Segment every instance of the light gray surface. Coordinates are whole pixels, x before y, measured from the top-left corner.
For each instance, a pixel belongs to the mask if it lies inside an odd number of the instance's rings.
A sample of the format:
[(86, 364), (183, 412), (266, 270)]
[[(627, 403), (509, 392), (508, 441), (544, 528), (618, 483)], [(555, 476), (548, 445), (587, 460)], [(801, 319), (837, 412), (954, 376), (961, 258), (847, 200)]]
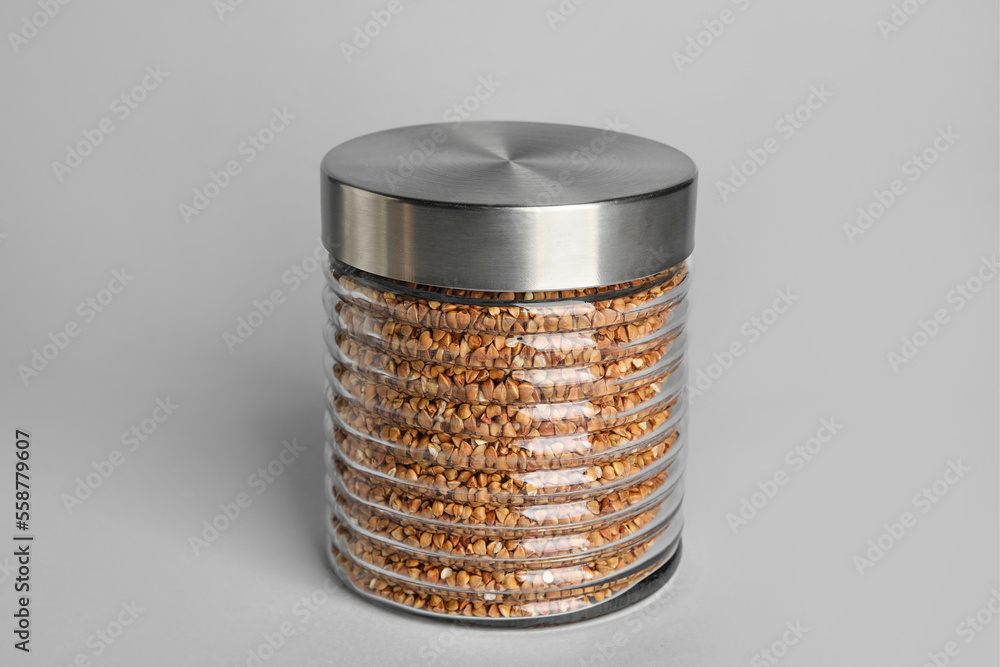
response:
[[(210, 2), (170, 3), (70, 2), (15, 55), (8, 38), (0, 57), (4, 94), (0, 266), (3, 300), (2, 457), (0, 538), (9, 544), (14, 428), (28, 429), (34, 438), (34, 651), (28, 660), (11, 649), (12, 580), (3, 580), (1, 664), (68, 665), (80, 654), (101, 665), (247, 665), (247, 654), (288, 621), (296, 632), (264, 665), (600, 665), (662, 665), (746, 665), (797, 621), (809, 629), (778, 665), (920, 665), (953, 640), (961, 651), (949, 664), (974, 667), (997, 665), (998, 618), (968, 642), (957, 626), (985, 606), (998, 584), (997, 277), (961, 308), (949, 292), (997, 252), (997, 5), (983, 0), (928, 2), (885, 40), (877, 22), (893, 14), (893, 2), (584, 3), (550, 28), (558, 2), (516, 2), (490, 13), (481, 3), (401, 1), (389, 25), (348, 63), (339, 45), (388, 3), (244, 2), (221, 20)], [(298, 287), (288, 273), (319, 245), (318, 160), (335, 143), (381, 128), (438, 120), (479, 89), (475, 119), (537, 120), (599, 126), (614, 118), (629, 132), (672, 144), (695, 158), (701, 174), (691, 346), (692, 377), (738, 341), (745, 350), (694, 403), (686, 505), (685, 554), (674, 587), (634, 613), (563, 629), (513, 633), (464, 630), (389, 614), (334, 588), (304, 623), (299, 601), (323, 586), (321, 277), (315, 272)], [(164, 397), (181, 406), (71, 514), (62, 500)], [(233, 525), (196, 557), (188, 538), (242, 491), (253, 499)], [(880, 561), (860, 575), (852, 559), (906, 510), (918, 520)], [(735, 535), (725, 517), (780, 469), (790, 481)], [(106, 116), (115, 129), (60, 183), (51, 165)], [(241, 172), (187, 225), (178, 208), (232, 159)], [(16, 369), (71, 321), (79, 333), (26, 387)], [(231, 353), (223, 336), (275, 289), (284, 297), (271, 317)], [(913, 360), (894, 371), (887, 357), (941, 308), (948, 320)], [(898, 178), (905, 188), (885, 214), (851, 243), (844, 227)], [(970, 471), (925, 515), (911, 499), (959, 459)], [(784, 458), (832, 416), (844, 428), (800, 471)], [(87, 640), (134, 600), (144, 611), (98, 658)], [(696, 60), (679, 70), (673, 56), (727, 8), (732, 20)], [(716, 183), (764, 145), (779, 149), (724, 202)], [(903, 164), (934, 142), (940, 127), (960, 136), (915, 183)], [(248, 478), (293, 439), (308, 449), (265, 487)], [(271, 122), (274, 107), (295, 116), (253, 162), (240, 143)], [(93, 321), (77, 305), (104, 288), (121, 267), (134, 278)], [(115, 99), (141, 82), (147, 65), (169, 73), (125, 119)], [(12, 0), (0, 12), (5, 34), (39, 9), (35, 2)], [(756, 339), (753, 318), (765, 316), (782, 289), (798, 298)], [(811, 97), (815, 111), (791, 136), (783, 119)]]

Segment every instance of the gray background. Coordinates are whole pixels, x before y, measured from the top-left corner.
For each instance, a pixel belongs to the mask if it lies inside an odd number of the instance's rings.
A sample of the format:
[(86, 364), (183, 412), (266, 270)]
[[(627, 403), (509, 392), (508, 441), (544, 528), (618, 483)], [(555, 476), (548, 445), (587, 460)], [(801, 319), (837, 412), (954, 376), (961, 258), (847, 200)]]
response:
[[(967, 642), (957, 626), (986, 605), (998, 584), (998, 299), (996, 274), (961, 310), (947, 295), (998, 252), (997, 4), (983, 0), (926, 1), (897, 31), (882, 34), (894, 2), (564, 2), (550, 1), (493, 3), (400, 1), (401, 12), (349, 62), (340, 47), (389, 3), (245, 2), (220, 16), (211, 1), (68, 3), (24, 44), (0, 44), (4, 92), (0, 264), (4, 319), (0, 389), (3, 470), (12, 470), (15, 427), (33, 436), (33, 653), (27, 657), (11, 649), (12, 578), (3, 570), (2, 664), (68, 665), (78, 658), (102, 665), (239, 665), (286, 621), (295, 634), (264, 664), (423, 665), (748, 665), (797, 621), (809, 629), (779, 665), (921, 665), (952, 640), (961, 650), (949, 665), (997, 665), (998, 618)], [(610, 117), (632, 132), (672, 144), (694, 157), (701, 174), (690, 364), (694, 376), (737, 341), (746, 349), (694, 402), (683, 563), (672, 587), (633, 611), (569, 628), (511, 633), (463, 629), (387, 613), (331, 585), (323, 555), (321, 275), (314, 273), (296, 290), (282, 276), (313, 253), (318, 239), (318, 163), (326, 149), (359, 134), (404, 124), (438, 122), (454, 104), (478, 106), (469, 118), (535, 120), (602, 126)], [(881, 560), (860, 574), (853, 560), (906, 510), (918, 520)], [(222, 337), (275, 289), (286, 299), (251, 337), (231, 353)], [(725, 518), (779, 470), (790, 481), (735, 535)], [(198, 556), (188, 540), (242, 491), (253, 503)], [(716, 185), (770, 137), (781, 148), (725, 202)], [(178, 209), (231, 159), (242, 171), (188, 224)], [(883, 216), (851, 244), (844, 229), (897, 178), (907, 188)], [(180, 407), (135, 452), (125, 451), (119, 438), (167, 397)], [(123, 450), (123, 464), (71, 513), (62, 498), (115, 450)], [(115, 129), (61, 182), (52, 166), (106, 117)], [(22, 381), (17, 368), (73, 321), (81, 330), (38, 376)], [(888, 358), (940, 308), (949, 319), (911, 361), (894, 370)], [(307, 449), (260, 493), (247, 480), (291, 439)], [(949, 126), (960, 138), (913, 183), (903, 165)], [(924, 515), (911, 499), (958, 460), (970, 470)], [(276, 106), (295, 117), (251, 163), (239, 151), (241, 142), (267, 125)], [(76, 309), (123, 268), (134, 278), (91, 323)], [(844, 426), (800, 471), (785, 454), (814, 436), (824, 416)], [(679, 69), (673, 57), (726, 9), (732, 21), (693, 62)], [(146, 66), (160, 67), (167, 77), (123, 120), (112, 103), (142, 81)], [(92, 636), (133, 600), (143, 611), (98, 657)], [(775, 124), (806, 102), (814, 85), (833, 93), (789, 138)], [(19, 32), (40, 8), (33, 0), (9, 0), (0, 12), (3, 33)], [(757, 340), (747, 330), (785, 288), (798, 298)], [(500, 83), (484, 100), (468, 101), (482, 76)], [(0, 475), (2, 506), (12, 505), (12, 472)], [(320, 602), (305, 620), (300, 600), (313, 594)], [(15, 529), (6, 518), (0, 536), (6, 543)]]

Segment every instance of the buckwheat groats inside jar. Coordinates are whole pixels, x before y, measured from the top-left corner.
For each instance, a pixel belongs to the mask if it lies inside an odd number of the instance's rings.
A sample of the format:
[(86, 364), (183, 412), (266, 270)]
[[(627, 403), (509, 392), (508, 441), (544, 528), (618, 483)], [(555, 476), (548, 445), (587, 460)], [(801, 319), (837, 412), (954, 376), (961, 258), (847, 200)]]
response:
[[(420, 126), (377, 133), (342, 144), (323, 159), (324, 241), (331, 254), (323, 297), (326, 313), (328, 555), (334, 571), (356, 592), (389, 607), (468, 623), (525, 626), (567, 622), (614, 611), (654, 592), (675, 573), (679, 557), (687, 438), (684, 358), (695, 187), (695, 165), (673, 148), (634, 136), (588, 128), (528, 123), (470, 123), (457, 127)], [(441, 151), (420, 167), (394, 172), (414, 141), (435, 138)], [(579, 161), (580, 147), (590, 147), (591, 161)]]

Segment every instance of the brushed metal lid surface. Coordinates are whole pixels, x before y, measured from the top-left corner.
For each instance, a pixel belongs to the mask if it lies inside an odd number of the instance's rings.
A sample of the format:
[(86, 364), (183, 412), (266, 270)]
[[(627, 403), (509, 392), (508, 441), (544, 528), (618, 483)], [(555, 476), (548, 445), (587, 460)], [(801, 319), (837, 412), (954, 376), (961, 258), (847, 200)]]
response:
[(636, 280), (657, 273), (686, 259), (692, 252), (697, 173), (694, 162), (683, 153), (664, 144), (614, 130), (542, 123), (484, 121), (396, 128), (358, 137), (337, 146), (322, 159), (322, 242), (338, 261), (386, 278), (437, 286), (490, 291), (534, 291), (584, 288)]

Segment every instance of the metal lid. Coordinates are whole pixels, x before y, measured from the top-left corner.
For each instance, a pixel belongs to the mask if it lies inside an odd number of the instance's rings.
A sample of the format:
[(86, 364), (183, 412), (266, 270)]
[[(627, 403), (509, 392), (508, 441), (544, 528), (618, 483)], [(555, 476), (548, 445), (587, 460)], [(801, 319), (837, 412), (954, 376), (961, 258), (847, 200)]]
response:
[(696, 187), (696, 166), (684, 153), (661, 143), (608, 129), (526, 122), (467, 122), (459, 124), (423, 125), (391, 129), (355, 138), (332, 149), (322, 161), (323, 244), (340, 262), (386, 278), (437, 286), (489, 291), (549, 291), (616, 284), (652, 275), (685, 260), (692, 252)]

